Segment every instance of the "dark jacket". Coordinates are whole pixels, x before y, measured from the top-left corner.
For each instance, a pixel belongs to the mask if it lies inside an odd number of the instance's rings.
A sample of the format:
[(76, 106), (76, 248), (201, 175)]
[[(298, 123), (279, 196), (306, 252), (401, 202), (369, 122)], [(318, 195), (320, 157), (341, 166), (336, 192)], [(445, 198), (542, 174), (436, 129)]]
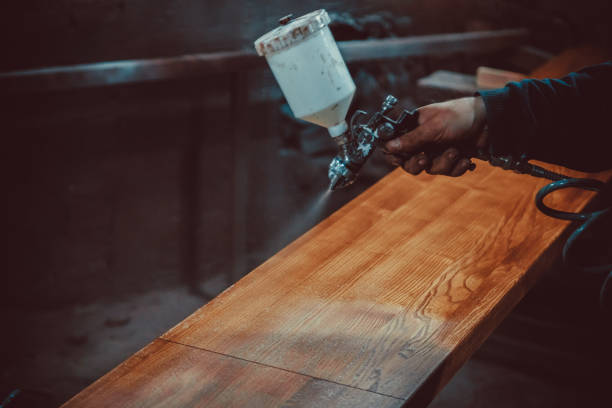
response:
[(504, 155), (510, 154), (517, 158), (524, 153), (529, 159), (535, 159), (557, 164), (583, 171), (599, 171), (612, 168), (612, 62), (588, 67), (559, 79), (532, 80), (532, 79), (509, 83), (504, 88), (479, 92), (486, 106), (489, 137), (491, 153)]

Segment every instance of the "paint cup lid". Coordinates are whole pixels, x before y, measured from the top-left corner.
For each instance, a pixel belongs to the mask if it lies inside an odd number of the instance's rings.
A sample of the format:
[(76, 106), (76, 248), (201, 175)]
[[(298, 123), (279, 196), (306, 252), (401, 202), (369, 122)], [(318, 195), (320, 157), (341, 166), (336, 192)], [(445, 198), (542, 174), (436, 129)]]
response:
[(292, 20), (290, 16), (283, 17), (280, 21), (281, 26), (265, 34), (256, 40), (254, 44), (257, 52), (260, 56), (266, 56), (291, 47), (307, 38), (311, 35), (326, 27), (330, 22), (330, 18), (328, 14), (324, 9), (321, 9)]

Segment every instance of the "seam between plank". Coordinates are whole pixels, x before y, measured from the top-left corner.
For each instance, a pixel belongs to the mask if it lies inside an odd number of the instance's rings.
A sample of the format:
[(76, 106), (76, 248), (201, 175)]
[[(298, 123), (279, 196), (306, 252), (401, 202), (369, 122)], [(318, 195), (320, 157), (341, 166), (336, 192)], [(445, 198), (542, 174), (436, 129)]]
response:
[(391, 398), (401, 401), (406, 401), (405, 399), (391, 395), (375, 391), (368, 390), (358, 387), (341, 383), (331, 380), (317, 377), (296, 371), (267, 364), (219, 352), (210, 350), (204, 348), (182, 343), (164, 338), (156, 338), (159, 340), (195, 349), (204, 351), (223, 356), (243, 361), (261, 366), (275, 369), (311, 378), (315, 380), (323, 381), (341, 386), (350, 388)]

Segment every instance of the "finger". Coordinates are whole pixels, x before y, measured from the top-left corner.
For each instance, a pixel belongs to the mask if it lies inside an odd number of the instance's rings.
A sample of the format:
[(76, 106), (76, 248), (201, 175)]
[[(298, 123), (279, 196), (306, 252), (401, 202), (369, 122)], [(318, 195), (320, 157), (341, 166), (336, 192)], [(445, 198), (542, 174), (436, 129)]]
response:
[(411, 174), (416, 175), (420, 174), (429, 164), (429, 160), (425, 153), (420, 153), (413, 156), (405, 162), (403, 166), (404, 170)]
[(440, 155), (436, 157), (432, 160), (432, 163), (428, 173), (433, 174), (439, 174), (450, 175), (450, 174), (459, 158), (459, 149), (452, 147), (447, 149)]
[(470, 170), (473, 163), (467, 158), (463, 158), (459, 160), (458, 160), (451, 172), (449, 176), (456, 177), (463, 175), (466, 171)]
[(418, 151), (431, 139), (433, 139), (432, 134), (433, 132), (430, 126), (425, 124), (419, 126), (413, 130), (396, 138), (392, 139), (385, 143), (384, 148), (391, 153), (410, 153)]

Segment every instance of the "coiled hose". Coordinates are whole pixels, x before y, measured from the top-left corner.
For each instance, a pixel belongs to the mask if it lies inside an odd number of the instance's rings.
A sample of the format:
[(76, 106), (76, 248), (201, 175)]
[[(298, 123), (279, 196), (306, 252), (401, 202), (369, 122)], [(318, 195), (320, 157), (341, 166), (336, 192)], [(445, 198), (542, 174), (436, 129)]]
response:
[(591, 191), (599, 192), (605, 187), (605, 183), (594, 179), (574, 178), (553, 172), (536, 165), (529, 164), (520, 171), (534, 176), (553, 180), (553, 182), (540, 189), (536, 195), (535, 202), (538, 209), (545, 214), (551, 217), (564, 220), (576, 221), (580, 223), (567, 240), (564, 245), (562, 252), (562, 257), (564, 264), (585, 273), (598, 274), (606, 274), (605, 278), (600, 290), (599, 301), (602, 308), (606, 305), (606, 296), (610, 291), (612, 283), (612, 264), (596, 265), (585, 266), (578, 263), (571, 259), (572, 247), (582, 234), (586, 231), (600, 218), (612, 209), (612, 207), (610, 207), (590, 212), (567, 212), (554, 209), (547, 206), (543, 203), (545, 197), (555, 191), (567, 188), (579, 188)]

